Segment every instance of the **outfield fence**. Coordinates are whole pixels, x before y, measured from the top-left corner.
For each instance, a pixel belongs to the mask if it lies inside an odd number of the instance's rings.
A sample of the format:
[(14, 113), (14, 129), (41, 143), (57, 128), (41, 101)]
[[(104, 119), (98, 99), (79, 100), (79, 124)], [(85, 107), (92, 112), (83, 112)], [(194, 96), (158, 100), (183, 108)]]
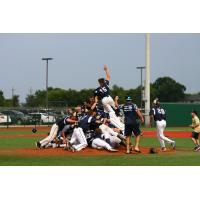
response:
[(200, 103), (163, 103), (165, 102), (161, 103), (161, 107), (162, 107), (166, 110), (167, 118), (167, 126), (187, 126), (191, 124), (191, 112), (192, 110), (196, 110), (199, 114), (200, 117)]

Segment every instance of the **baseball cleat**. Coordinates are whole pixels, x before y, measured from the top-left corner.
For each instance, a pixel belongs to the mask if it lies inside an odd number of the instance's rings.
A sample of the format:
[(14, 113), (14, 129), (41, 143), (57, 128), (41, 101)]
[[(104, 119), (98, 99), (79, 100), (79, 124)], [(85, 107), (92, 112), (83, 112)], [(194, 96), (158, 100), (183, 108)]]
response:
[(171, 143), (171, 145), (174, 151), (176, 149), (176, 145), (175, 141)]
[(39, 141), (38, 141), (35, 143), (36, 147), (36, 148), (40, 149), (41, 147), (41, 145)]
[(195, 146), (193, 150), (194, 151), (196, 151), (199, 146)]
[(194, 151), (200, 151), (200, 146), (197, 146), (196, 150)]
[(112, 148), (110, 149), (109, 150), (109, 151), (113, 152), (117, 152), (119, 151), (113, 148)]
[(166, 152), (167, 148), (166, 150), (166, 147), (162, 147), (161, 150), (162, 152)]

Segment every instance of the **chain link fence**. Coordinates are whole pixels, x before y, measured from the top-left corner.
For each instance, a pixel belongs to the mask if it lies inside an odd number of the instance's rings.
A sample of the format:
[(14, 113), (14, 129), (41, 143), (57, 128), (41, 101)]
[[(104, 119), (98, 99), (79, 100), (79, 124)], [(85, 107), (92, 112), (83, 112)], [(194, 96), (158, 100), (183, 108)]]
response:
[(16, 107), (11, 108), (11, 107), (8, 108), (4, 107), (0, 107), (0, 127), (6, 127), (8, 128), (12, 126), (21, 126), (40, 125), (38, 126), (45, 125), (50, 125), (54, 123), (66, 115), (66, 108), (61, 107), (59, 108), (53, 108), (55, 107), (50, 108), (47, 110), (44, 108), (38, 108)]

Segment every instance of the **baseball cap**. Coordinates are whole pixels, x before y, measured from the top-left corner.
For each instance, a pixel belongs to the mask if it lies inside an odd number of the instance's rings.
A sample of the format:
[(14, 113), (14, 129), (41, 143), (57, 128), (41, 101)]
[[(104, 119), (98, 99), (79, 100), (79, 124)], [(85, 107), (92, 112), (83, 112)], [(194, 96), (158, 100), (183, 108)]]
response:
[(131, 96), (127, 96), (126, 99), (126, 101), (132, 101), (132, 100)]

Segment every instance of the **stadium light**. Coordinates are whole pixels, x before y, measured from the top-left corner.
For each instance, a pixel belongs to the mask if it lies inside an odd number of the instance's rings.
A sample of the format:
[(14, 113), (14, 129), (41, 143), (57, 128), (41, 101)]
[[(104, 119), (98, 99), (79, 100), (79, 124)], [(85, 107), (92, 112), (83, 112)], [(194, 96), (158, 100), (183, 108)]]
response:
[(49, 60), (53, 60), (53, 58), (42, 58), (42, 60), (46, 61), (46, 104), (47, 114), (48, 112), (48, 62)]
[(144, 66), (140, 66), (135, 68), (139, 69), (141, 72), (141, 110), (142, 108), (143, 94), (143, 69), (147, 68)]

